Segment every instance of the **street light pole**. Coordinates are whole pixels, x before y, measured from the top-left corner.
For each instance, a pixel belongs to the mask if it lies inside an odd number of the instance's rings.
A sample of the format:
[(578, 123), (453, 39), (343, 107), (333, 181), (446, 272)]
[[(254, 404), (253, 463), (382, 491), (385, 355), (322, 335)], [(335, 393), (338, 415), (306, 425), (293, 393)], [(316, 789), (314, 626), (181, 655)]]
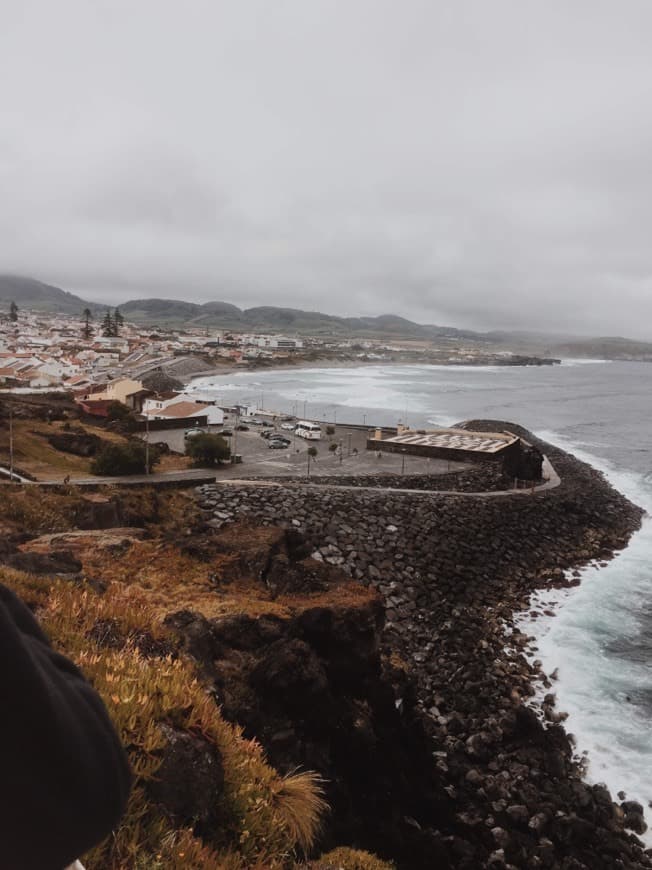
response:
[(13, 482), (13, 411), (14, 410), (10, 409), (9, 416), (9, 443), (10, 465), (9, 469), (10, 473), (10, 482)]
[(145, 472), (148, 476), (150, 472), (149, 461), (149, 416), (147, 413), (146, 418), (146, 428), (145, 451)]
[(239, 423), (239, 407), (236, 412), (236, 424), (234, 429), (233, 438), (233, 442), (232, 461), (235, 461), (234, 458), (237, 453), (237, 438)]

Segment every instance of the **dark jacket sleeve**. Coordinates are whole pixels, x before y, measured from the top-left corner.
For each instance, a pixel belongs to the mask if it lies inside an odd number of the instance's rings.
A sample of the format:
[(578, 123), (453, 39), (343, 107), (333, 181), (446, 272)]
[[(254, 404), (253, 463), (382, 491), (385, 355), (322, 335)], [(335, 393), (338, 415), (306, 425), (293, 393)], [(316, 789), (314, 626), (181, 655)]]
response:
[(71, 662), (53, 650), (28, 608), (7, 589), (0, 586), (0, 864), (4, 870), (61, 870), (103, 839), (117, 823), (124, 809), (129, 792), (131, 778), (126, 757), (101, 699)]

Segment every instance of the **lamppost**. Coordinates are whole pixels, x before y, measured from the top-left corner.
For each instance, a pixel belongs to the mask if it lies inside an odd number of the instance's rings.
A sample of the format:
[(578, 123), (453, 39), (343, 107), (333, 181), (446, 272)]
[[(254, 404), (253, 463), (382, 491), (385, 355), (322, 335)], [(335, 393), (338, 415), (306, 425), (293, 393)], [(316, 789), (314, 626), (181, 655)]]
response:
[(149, 475), (150, 471), (149, 458), (149, 414), (146, 414), (146, 428), (145, 451), (145, 474)]
[(233, 462), (235, 462), (235, 456), (237, 453), (237, 441), (239, 422), (239, 407), (236, 412), (236, 424), (234, 429), (233, 438), (233, 448), (231, 460)]
[(363, 426), (366, 426), (366, 413), (363, 413)]
[(402, 451), (402, 460), (401, 475), (403, 475), (405, 471), (405, 464), (406, 452), (404, 448)]
[(14, 410), (10, 409), (9, 416), (9, 443), (10, 465), (9, 469), (10, 475), (10, 482), (13, 482), (13, 411)]

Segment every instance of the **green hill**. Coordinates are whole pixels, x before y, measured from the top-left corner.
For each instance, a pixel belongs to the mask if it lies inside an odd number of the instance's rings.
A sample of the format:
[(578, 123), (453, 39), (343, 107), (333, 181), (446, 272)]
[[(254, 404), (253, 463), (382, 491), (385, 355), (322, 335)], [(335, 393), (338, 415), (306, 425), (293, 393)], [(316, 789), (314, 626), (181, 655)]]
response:
[(15, 301), (19, 308), (30, 309), (71, 314), (79, 314), (87, 307), (94, 311), (104, 307), (96, 303), (90, 303), (73, 294), (51, 285), (29, 278), (5, 274), (0, 276), (0, 306), (7, 307), (11, 301)]

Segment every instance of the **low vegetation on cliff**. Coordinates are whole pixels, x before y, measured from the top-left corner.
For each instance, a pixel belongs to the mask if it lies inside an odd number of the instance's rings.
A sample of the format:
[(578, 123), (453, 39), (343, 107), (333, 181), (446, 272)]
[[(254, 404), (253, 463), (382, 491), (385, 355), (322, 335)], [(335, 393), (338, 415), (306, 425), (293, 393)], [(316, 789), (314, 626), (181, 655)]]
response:
[[(100, 692), (128, 751), (136, 780), (125, 818), (113, 836), (82, 858), (88, 870), (137, 870), (287, 868), (302, 865), (312, 850), (328, 809), (319, 775), (306, 770), (279, 773), (269, 764), (259, 743), (243, 735), (242, 728), (224, 719), (215, 698), (198, 675), (196, 663), (182, 651), (178, 634), (163, 624), (165, 589), (171, 602), (187, 600), (190, 590), (179, 593), (176, 586), (197, 581), (198, 558), (186, 554), (175, 561), (164, 547), (155, 557), (156, 547), (162, 544), (155, 531), (188, 519), (188, 498), (175, 494), (163, 497), (149, 491), (123, 494), (120, 509), (123, 519), (149, 526), (141, 551), (124, 527), (122, 541), (107, 530), (104, 541), (99, 532), (77, 533), (74, 555), (85, 567), (77, 582), (16, 570), (0, 564), (0, 581), (15, 590), (37, 614), (54, 645), (75, 661)], [(37, 495), (36, 491), (5, 489), (0, 507), (0, 521), (7, 541), (69, 531), (80, 517), (88, 519), (89, 504), (73, 491)], [(336, 855), (337, 865), (328, 858), (311, 863), (313, 867), (388, 868), (365, 853), (346, 852)], [(235, 608), (240, 591), (233, 589), (225, 609)], [(239, 601), (240, 609), (257, 596), (251, 589)], [(258, 590), (259, 599), (270, 598), (264, 587)], [(117, 579), (108, 580), (114, 566)]]

